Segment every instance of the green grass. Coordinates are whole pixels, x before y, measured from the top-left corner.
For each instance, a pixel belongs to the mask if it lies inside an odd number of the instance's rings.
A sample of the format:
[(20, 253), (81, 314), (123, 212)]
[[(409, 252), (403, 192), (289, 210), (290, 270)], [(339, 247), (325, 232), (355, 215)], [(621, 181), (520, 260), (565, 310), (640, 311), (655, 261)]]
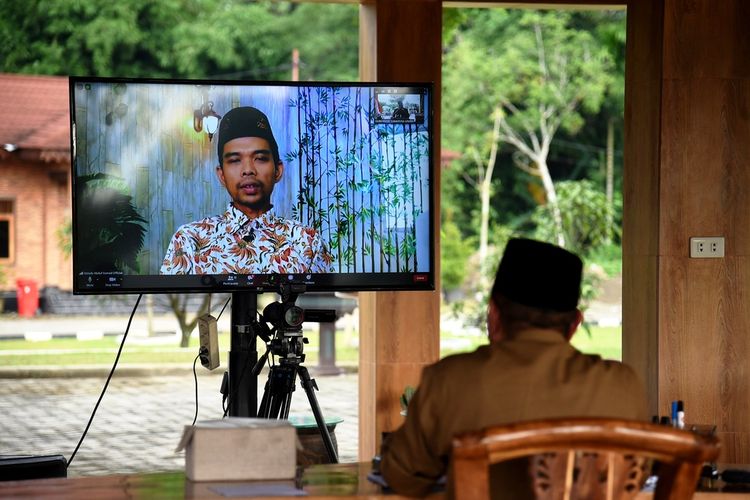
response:
[[(43, 366), (100, 365), (111, 365), (115, 358), (120, 342), (120, 336), (114, 336), (93, 340), (80, 340), (67, 338), (42, 341), (8, 340), (0, 341), (0, 367), (9, 366)], [(188, 348), (180, 348), (176, 339), (160, 339), (158, 344), (151, 343), (153, 339), (130, 338), (125, 342), (119, 364), (167, 363), (192, 365), (198, 350), (198, 337), (193, 337)], [(358, 363), (358, 352), (356, 344), (356, 332), (338, 332), (336, 338), (336, 358), (338, 363), (347, 364)], [(304, 346), (307, 365), (317, 364), (318, 359), (319, 341), (317, 332), (305, 333), (310, 342)], [(222, 365), (227, 367), (230, 345), (230, 335), (222, 332), (219, 336), (219, 344)], [(264, 348), (259, 342), (258, 349)]]
[(622, 360), (622, 345), (621, 326), (614, 327), (590, 327), (591, 334), (587, 333), (585, 329), (581, 328), (575, 334), (571, 342), (575, 347), (583, 352), (599, 354), (606, 359)]
[[(8, 340), (0, 341), (0, 367), (15, 366), (62, 366), (87, 365), (111, 365), (115, 358), (119, 343), (119, 337), (105, 337), (97, 340), (55, 339), (44, 341)], [(190, 367), (197, 354), (198, 339), (192, 337), (189, 348), (179, 348), (176, 340), (165, 343), (154, 344), (138, 338), (131, 338), (126, 343), (120, 360), (120, 364), (184, 364)], [(621, 359), (621, 329), (617, 327), (591, 327), (591, 335), (581, 328), (574, 337), (572, 344), (584, 352), (600, 354), (608, 359)], [(453, 353), (473, 350), (480, 345), (487, 343), (486, 335), (480, 334), (442, 332), (440, 357)], [(336, 362), (343, 365), (357, 365), (359, 358), (357, 331), (339, 331), (336, 335)], [(309, 342), (304, 348), (307, 365), (317, 364), (319, 344), (318, 332), (305, 332)], [(230, 342), (229, 333), (221, 333), (219, 339), (222, 366), (226, 366)]]
[[(600, 354), (603, 358), (621, 360), (622, 353), (621, 342), (621, 327), (604, 327), (592, 326), (590, 335), (584, 328), (580, 328), (573, 337), (572, 344), (578, 349), (585, 353)], [(441, 339), (441, 357), (454, 353), (473, 350), (480, 345), (488, 343), (485, 335), (451, 334), (443, 332)]]

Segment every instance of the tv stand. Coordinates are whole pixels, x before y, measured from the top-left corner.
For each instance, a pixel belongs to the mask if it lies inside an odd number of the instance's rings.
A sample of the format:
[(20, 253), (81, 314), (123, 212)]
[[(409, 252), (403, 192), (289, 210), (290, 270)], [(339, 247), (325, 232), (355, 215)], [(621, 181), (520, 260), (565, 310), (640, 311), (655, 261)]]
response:
[[(259, 315), (257, 308), (259, 291), (232, 292), (231, 323), (229, 361), (229, 367), (222, 385), (222, 392), (229, 401), (224, 415), (242, 417), (258, 417), (258, 374), (264, 363), (258, 366), (258, 353), (256, 343), (259, 331), (262, 339), (266, 342), (261, 325), (265, 325), (266, 320), (263, 315)], [(304, 309), (304, 321), (335, 324), (337, 315), (334, 309)], [(294, 297), (291, 301), (292, 305), (299, 294), (304, 293), (304, 285), (296, 285), (294, 291), (288, 284), (280, 284), (278, 293), (284, 298), (285, 294), (293, 292)], [(312, 305), (330, 305), (319, 300), (307, 301)], [(268, 327), (264, 329), (268, 334)]]
[(250, 325), (257, 320), (257, 292), (232, 292), (231, 323), (231, 333), (229, 357), (228, 382), (228, 415), (240, 417), (257, 417), (257, 376), (252, 373), (252, 368), (257, 363), (258, 355), (256, 343), (257, 336)]

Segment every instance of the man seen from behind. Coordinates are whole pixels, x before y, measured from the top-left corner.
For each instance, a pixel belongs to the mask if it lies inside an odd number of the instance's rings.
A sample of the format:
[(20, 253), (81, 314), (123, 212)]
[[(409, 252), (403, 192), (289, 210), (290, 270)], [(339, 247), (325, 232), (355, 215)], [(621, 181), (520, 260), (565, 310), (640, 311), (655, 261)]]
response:
[[(622, 363), (579, 352), (569, 342), (583, 318), (578, 306), (583, 265), (577, 256), (559, 247), (530, 239), (512, 239), (507, 245), (497, 271), (489, 302), (487, 321), (489, 343), (472, 352), (449, 356), (424, 369), (419, 386), (409, 405), (405, 423), (385, 440), (382, 451), (381, 472), (385, 480), (396, 492), (412, 496), (425, 496), (442, 476), (449, 474), (452, 437), (458, 433), (501, 424), (557, 417), (607, 417), (644, 420), (648, 419), (644, 387), (633, 370)], [(525, 473), (524, 463), (516, 461), (493, 468), (491, 489), (495, 498), (519, 499), (528, 496), (530, 488), (519, 475)]]

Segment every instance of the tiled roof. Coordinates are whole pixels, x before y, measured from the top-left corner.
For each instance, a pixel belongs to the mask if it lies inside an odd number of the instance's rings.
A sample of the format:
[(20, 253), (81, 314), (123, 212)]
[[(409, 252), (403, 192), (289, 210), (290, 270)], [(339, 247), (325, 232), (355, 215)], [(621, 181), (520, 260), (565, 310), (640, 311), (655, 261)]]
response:
[(24, 75), (0, 73), (0, 148), (7, 144), (13, 145), (20, 150), (35, 150), (41, 158), (53, 161), (69, 157), (70, 145), (70, 131), (68, 77)]

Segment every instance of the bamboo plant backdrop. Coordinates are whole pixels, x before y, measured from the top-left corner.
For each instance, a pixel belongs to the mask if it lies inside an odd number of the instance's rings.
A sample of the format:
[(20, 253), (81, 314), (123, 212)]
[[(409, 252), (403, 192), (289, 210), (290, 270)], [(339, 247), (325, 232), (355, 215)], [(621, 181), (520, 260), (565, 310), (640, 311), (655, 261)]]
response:
[[(425, 125), (410, 124), (373, 124), (374, 101), (372, 88), (356, 86), (213, 85), (207, 95), (220, 115), (237, 106), (254, 106), (267, 114), (285, 166), (283, 179), (274, 189), (272, 201), (276, 213), (318, 229), (334, 255), (336, 272), (378, 272), (429, 271), (429, 263), (429, 142)], [(83, 85), (76, 89), (77, 176), (101, 172), (122, 178), (133, 197), (136, 210), (148, 222), (139, 264), (141, 274), (157, 274), (172, 234), (182, 224), (224, 212), (230, 199), (214, 174), (218, 159), (215, 140), (193, 129), (193, 111), (202, 104), (203, 90), (189, 84), (106, 83)]]
[(403, 272), (429, 269), (427, 250), (418, 252), (416, 231), (425, 231), (428, 208), (426, 169), (429, 161), (427, 132), (424, 127), (413, 124), (381, 124), (372, 126), (374, 115), (374, 100), (370, 89), (358, 87), (301, 87), (287, 105), (295, 110), (298, 131), (297, 147), (287, 153), (285, 162), (297, 164), (299, 185), (293, 213), (295, 218), (321, 232), (333, 251), (338, 272)]

